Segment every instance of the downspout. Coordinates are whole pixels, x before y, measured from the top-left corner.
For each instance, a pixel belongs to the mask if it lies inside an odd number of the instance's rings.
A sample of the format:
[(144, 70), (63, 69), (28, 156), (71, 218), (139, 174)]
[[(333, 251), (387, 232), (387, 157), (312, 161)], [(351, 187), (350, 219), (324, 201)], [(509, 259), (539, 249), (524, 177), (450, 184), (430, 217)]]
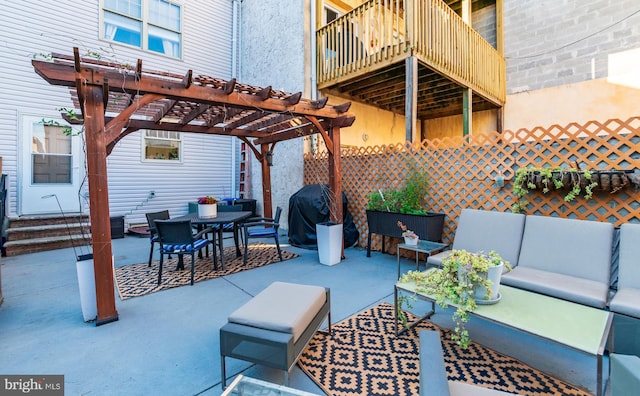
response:
[[(239, 4), (240, 0), (232, 0), (232, 47), (231, 51), (232, 55), (231, 62), (231, 77), (238, 77), (238, 36), (239, 22), (238, 24), (239, 12)], [(232, 143), (231, 151), (232, 155), (231, 163), (233, 164), (231, 174), (231, 189), (229, 197), (234, 198), (240, 198), (239, 194), (238, 175), (238, 167), (234, 165), (238, 163), (237, 153), (239, 149), (239, 144), (238, 146), (239, 138), (233, 137), (231, 141)]]

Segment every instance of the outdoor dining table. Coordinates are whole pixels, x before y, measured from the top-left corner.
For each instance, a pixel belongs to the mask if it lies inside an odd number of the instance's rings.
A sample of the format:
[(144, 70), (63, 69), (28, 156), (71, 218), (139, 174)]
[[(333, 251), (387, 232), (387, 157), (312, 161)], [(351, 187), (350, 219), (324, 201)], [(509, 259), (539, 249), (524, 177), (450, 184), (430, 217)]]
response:
[[(218, 241), (220, 252), (220, 258), (222, 269), (225, 269), (224, 265), (223, 250), (223, 225), (234, 223), (234, 231), (233, 236), (236, 249), (236, 257), (240, 257), (241, 253), (238, 242), (238, 236), (236, 231), (237, 223), (252, 216), (252, 211), (233, 211), (231, 212), (218, 212), (216, 217), (210, 218), (203, 218), (198, 216), (198, 213), (191, 213), (171, 219), (174, 220), (191, 220), (191, 223), (197, 225), (199, 230), (203, 229), (208, 226), (217, 225)], [(213, 247), (214, 263), (216, 259), (215, 233), (214, 236)]]

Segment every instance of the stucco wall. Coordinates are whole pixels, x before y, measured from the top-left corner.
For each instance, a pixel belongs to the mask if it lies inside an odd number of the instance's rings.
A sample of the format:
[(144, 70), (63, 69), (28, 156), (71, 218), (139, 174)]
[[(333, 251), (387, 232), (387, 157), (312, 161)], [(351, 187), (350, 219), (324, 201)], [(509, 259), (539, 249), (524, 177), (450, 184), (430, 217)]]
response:
[[(305, 63), (305, 59), (310, 59), (308, 34), (310, 6), (308, 0), (291, 0), (284, 3), (278, 0), (246, 0), (242, 1), (240, 28), (241, 32), (240, 71), (239, 81), (263, 87), (271, 85), (275, 89), (280, 89), (289, 92), (303, 91), (303, 97), (310, 97), (309, 84), (310, 78)], [(287, 218), (289, 197), (303, 186), (302, 160), (303, 162), (303, 138), (288, 141), (277, 143), (274, 149), (273, 165), (271, 169), (271, 177), (273, 213), (277, 205), (283, 208), (281, 226), (288, 230)], [(264, 214), (262, 191), (262, 177), (260, 163), (254, 160), (251, 167), (251, 198), (257, 199), (259, 212)]]

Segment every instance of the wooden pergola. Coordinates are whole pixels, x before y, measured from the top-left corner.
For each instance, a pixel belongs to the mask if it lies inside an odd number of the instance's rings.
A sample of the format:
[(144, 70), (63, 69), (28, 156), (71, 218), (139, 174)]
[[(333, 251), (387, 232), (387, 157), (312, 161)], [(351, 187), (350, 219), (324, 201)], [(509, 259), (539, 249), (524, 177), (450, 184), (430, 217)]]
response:
[(246, 143), (261, 164), (264, 213), (267, 217), (272, 215), (270, 168), (267, 163), (267, 153), (272, 152), (278, 142), (319, 133), (323, 139), (329, 152), (329, 188), (333, 207), (331, 221), (342, 223), (342, 200), (332, 198), (342, 196), (340, 156), (340, 128), (351, 126), (356, 118), (348, 112), (350, 102), (335, 106), (327, 105), (327, 98), (309, 100), (301, 98), (301, 93), (290, 94), (267, 87), (257, 87), (239, 83), (234, 79), (228, 81), (203, 75), (194, 76), (190, 69), (183, 75), (142, 69), (141, 59), (134, 65), (117, 64), (79, 56), (79, 50), (75, 47), (73, 56), (53, 54), (53, 62), (33, 60), (32, 64), (36, 72), (50, 84), (69, 87), (78, 117), (62, 114), (69, 123), (83, 123), (86, 142), (87, 169), (97, 303), (97, 325), (117, 320), (112, 267), (112, 251), (109, 212), (107, 167), (106, 159), (117, 143), (127, 135), (140, 129), (173, 131), (235, 136)]

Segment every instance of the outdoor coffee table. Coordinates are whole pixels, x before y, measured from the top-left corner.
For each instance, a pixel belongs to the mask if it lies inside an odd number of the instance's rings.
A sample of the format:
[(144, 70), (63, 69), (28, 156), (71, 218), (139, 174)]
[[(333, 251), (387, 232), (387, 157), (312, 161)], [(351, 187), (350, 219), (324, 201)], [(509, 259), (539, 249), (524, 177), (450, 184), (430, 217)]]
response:
[(303, 391), (302, 391), (260, 380), (244, 376), (239, 374), (221, 396), (239, 395), (248, 396), (317, 396), (319, 395)]
[[(606, 343), (610, 339), (613, 314), (607, 311), (503, 285), (500, 285), (499, 291), (501, 298), (498, 303), (491, 305), (478, 305), (477, 309), (470, 314), (565, 346), (595, 356), (597, 360), (597, 396), (603, 395), (602, 371), (603, 357)], [(414, 282), (397, 282), (394, 287), (394, 301), (397, 307), (399, 291), (414, 294), (419, 298), (431, 302), (431, 311), (408, 326), (413, 327), (423, 320), (430, 317), (435, 311), (435, 302), (432, 297), (424, 293), (416, 293), (416, 286)], [(397, 330), (400, 326), (398, 317), (396, 312), (395, 324)]]
[(420, 269), (419, 268), (419, 253), (423, 253), (426, 254), (427, 258), (432, 254), (446, 249), (450, 246), (447, 244), (430, 241), (423, 240), (419, 240), (417, 245), (412, 245), (404, 243), (397, 245), (397, 254), (398, 276), (398, 280), (400, 277), (400, 251), (401, 249), (415, 252), (416, 270)]

